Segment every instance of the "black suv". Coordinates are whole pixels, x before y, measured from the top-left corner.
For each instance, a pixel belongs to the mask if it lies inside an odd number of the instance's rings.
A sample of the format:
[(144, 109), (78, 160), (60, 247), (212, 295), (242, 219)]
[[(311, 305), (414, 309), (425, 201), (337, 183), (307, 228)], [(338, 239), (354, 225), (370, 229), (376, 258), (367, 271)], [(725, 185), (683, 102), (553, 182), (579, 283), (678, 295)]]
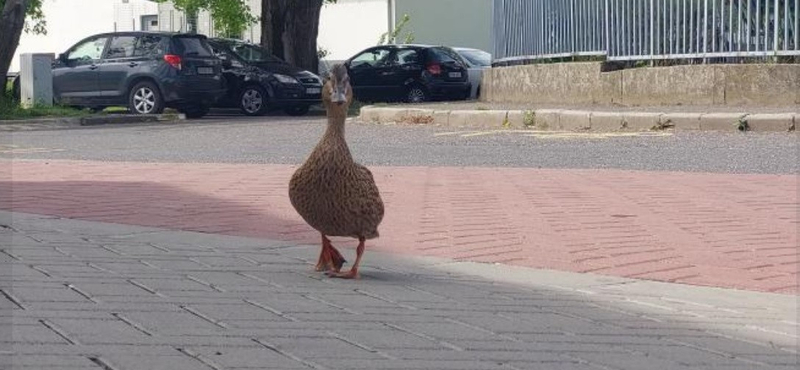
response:
[(403, 101), (415, 103), (438, 99), (464, 100), (470, 96), (471, 85), (468, 79), (468, 67), (458, 53), (449, 47), (424, 45), (386, 45), (368, 48), (345, 62), (356, 98), (363, 101)]
[(166, 107), (174, 108), (191, 118), (203, 117), (210, 108), (225, 92), (221, 61), (214, 56), (205, 36), (193, 34), (150, 32), (119, 32), (94, 35), (79, 42), (58, 57), (53, 66), (53, 87), (54, 99), (57, 104), (100, 109), (110, 106), (126, 105), (132, 114), (158, 114)]
[(280, 109), (290, 115), (299, 116), (307, 113), (310, 106), (321, 102), (322, 80), (315, 74), (292, 65), (274, 56), (265, 49), (257, 45), (233, 39), (216, 39), (208, 39), (214, 52), (223, 62), (223, 70), (228, 92), (215, 106), (226, 108), (239, 108), (245, 115), (262, 115), (271, 110)]

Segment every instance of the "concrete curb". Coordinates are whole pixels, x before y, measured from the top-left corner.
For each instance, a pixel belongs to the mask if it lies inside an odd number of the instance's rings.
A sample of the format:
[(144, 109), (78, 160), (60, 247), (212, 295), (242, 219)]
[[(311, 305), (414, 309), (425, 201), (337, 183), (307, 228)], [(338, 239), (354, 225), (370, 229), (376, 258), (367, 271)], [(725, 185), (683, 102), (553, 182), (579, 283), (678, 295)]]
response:
[(623, 111), (617, 112), (552, 109), (520, 110), (443, 110), (367, 106), (362, 108), (358, 119), (362, 122), (384, 124), (396, 123), (427, 124), (448, 127), (463, 127), (492, 129), (501, 128), (528, 128), (540, 130), (598, 131), (602, 132), (625, 131), (656, 131), (669, 129), (705, 131), (727, 131), (786, 132), (794, 131), (800, 118), (800, 113), (795, 112), (779, 113), (758, 113), (750, 114), (746, 112), (734, 113), (670, 113), (639, 111)]
[(4, 120), (0, 121), (0, 131), (21, 131), (42, 130), (63, 129), (74, 128), (84, 126), (93, 126), (117, 124), (158, 123), (181, 121), (186, 119), (185, 114), (168, 113), (155, 115), (133, 115), (129, 114), (119, 115), (115, 114), (91, 116), (79, 117), (69, 117), (41, 118), (22, 120)]

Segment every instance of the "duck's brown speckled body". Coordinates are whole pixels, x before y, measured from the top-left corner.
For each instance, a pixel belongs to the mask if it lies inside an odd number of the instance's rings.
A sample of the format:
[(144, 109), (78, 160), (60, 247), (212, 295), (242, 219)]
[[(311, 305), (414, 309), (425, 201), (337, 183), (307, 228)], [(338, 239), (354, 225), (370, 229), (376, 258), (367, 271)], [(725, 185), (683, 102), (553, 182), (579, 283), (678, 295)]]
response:
[(328, 121), (327, 130), (304, 164), (296, 170), (290, 181), (289, 188), (289, 197), (294, 208), (307, 223), (322, 234), (322, 252), (317, 266), (318, 270), (330, 269), (338, 272), (344, 260), (330, 243), (326, 236), (352, 237), (359, 239), (358, 257), (350, 273), (344, 274), (333, 274), (342, 277), (358, 277), (357, 270), (363, 248), (364, 240), (379, 237), (378, 227), (384, 217), (384, 205), (372, 174), (367, 168), (354, 161), (345, 139), (345, 122), (348, 108), (352, 98), (352, 91), (346, 71), (343, 66), (338, 65), (333, 68), (330, 79), (326, 83), (323, 89), (323, 102), (327, 111)]

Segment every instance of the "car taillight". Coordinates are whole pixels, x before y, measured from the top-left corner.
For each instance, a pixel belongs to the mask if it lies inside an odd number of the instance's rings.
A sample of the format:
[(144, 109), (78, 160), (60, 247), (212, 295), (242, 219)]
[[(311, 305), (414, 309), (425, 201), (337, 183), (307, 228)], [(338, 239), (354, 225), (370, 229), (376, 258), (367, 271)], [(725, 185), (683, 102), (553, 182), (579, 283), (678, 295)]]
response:
[(430, 64), (427, 66), (427, 70), (430, 74), (434, 75), (438, 75), (442, 73), (441, 65), (440, 64), (432, 63), (434, 64)]
[(181, 57), (177, 55), (168, 54), (164, 56), (164, 60), (170, 65), (175, 68), (179, 70), (181, 70), (182, 66), (182, 61)]

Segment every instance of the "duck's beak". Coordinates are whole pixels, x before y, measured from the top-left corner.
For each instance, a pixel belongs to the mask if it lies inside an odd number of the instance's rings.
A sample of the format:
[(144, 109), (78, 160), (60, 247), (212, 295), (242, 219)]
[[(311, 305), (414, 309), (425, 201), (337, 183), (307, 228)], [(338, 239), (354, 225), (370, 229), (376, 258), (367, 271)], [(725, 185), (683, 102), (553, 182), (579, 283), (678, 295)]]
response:
[(335, 82), (332, 87), (331, 98), (331, 102), (338, 105), (344, 105), (347, 101), (347, 92), (349, 88), (349, 84), (346, 76), (345, 79), (341, 80)]
[(331, 95), (331, 102), (338, 105), (341, 105), (345, 103), (347, 99), (345, 92), (344, 94), (344, 89), (334, 89), (333, 93)]

